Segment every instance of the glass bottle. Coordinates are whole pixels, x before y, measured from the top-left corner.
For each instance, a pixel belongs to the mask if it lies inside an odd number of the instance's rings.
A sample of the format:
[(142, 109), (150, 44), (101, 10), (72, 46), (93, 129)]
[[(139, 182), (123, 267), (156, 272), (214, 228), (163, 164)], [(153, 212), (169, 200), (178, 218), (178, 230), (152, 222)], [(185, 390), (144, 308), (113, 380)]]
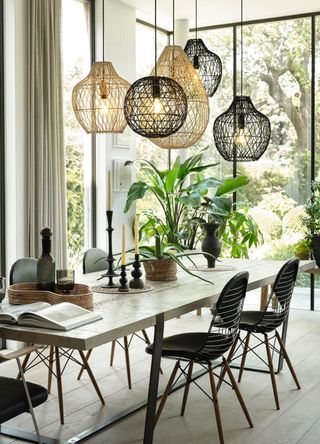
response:
[(54, 291), (55, 289), (55, 261), (51, 254), (51, 240), (52, 232), (50, 228), (46, 227), (40, 231), (42, 238), (42, 252), (37, 262), (37, 290)]

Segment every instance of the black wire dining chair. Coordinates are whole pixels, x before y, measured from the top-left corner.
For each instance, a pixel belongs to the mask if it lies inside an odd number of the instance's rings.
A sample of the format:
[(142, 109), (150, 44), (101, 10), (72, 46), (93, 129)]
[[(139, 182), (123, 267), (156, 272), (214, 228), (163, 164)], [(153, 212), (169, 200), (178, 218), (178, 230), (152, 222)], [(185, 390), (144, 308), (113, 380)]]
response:
[[(241, 382), (242, 377), (248, 352), (252, 352), (267, 366), (271, 379), (276, 408), (280, 409), (279, 399), (272, 357), (272, 353), (282, 354), (298, 389), (301, 388), (282, 339), (277, 329), (288, 321), (290, 304), (297, 275), (299, 264), (299, 259), (292, 259), (285, 263), (278, 273), (264, 311), (243, 311), (241, 316), (238, 336), (231, 350), (227, 359), (229, 363), (233, 360), (241, 356), (238, 353), (240, 347), (243, 347), (239, 373), (238, 382)], [(267, 361), (264, 360), (255, 350), (263, 344), (265, 345)], [(258, 342), (252, 347), (248, 346), (252, 335)], [(240, 332), (245, 330), (246, 334), (245, 339), (241, 339)], [(275, 339), (278, 343), (279, 349), (275, 346)], [(262, 339), (257, 335), (264, 335)], [(272, 336), (268, 335), (273, 332)]]
[[(223, 356), (233, 344), (238, 334), (240, 317), (247, 288), (248, 272), (242, 272), (233, 277), (226, 285), (222, 291), (217, 302), (212, 309), (213, 316), (208, 332), (193, 332), (180, 334), (164, 338), (162, 348), (162, 357), (171, 358), (177, 360), (157, 410), (155, 422), (158, 421), (168, 396), (174, 389), (183, 374), (186, 380), (180, 416), (184, 416), (190, 385), (192, 381), (198, 387), (210, 398), (213, 403), (220, 443), (224, 442), (222, 425), (215, 381), (215, 377), (220, 378), (213, 369), (220, 366), (228, 373), (231, 384), (228, 383), (234, 390), (249, 424), (251, 428), (253, 425), (247, 409), (239, 390), (235, 379), (227, 361)], [(204, 391), (197, 381), (198, 377), (193, 375), (193, 364), (199, 364), (209, 375), (211, 390), (211, 396)], [(153, 354), (153, 343), (146, 348), (148, 354)], [(222, 362), (211, 363), (222, 357)], [(179, 369), (179, 377), (176, 376)]]

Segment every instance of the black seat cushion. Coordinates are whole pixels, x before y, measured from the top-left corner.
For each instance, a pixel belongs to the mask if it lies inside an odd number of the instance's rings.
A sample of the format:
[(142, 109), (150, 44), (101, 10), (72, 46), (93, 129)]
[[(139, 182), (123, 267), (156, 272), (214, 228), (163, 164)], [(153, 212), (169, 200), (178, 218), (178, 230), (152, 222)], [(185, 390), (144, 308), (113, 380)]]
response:
[[(208, 332), (193, 332), (191, 333), (187, 333), (170, 336), (163, 339), (162, 352), (162, 356), (180, 357), (184, 357), (188, 359), (193, 359), (194, 355), (203, 347), (206, 341), (208, 336)], [(153, 354), (153, 344), (151, 344), (146, 347), (146, 353)]]
[(280, 316), (275, 312), (268, 312), (265, 315), (264, 312), (258, 311), (243, 311), (241, 315), (239, 329), (252, 332), (263, 333), (267, 333), (273, 330), (283, 322), (283, 318), (280, 314)]
[[(214, 359), (221, 356), (231, 345), (225, 335), (215, 333), (211, 333), (208, 337), (208, 332), (190, 332), (192, 333), (187, 333), (170, 336), (163, 339), (162, 352), (162, 356), (167, 357), (182, 358), (201, 361), (209, 359)], [(203, 348), (208, 342), (213, 343), (217, 344), (209, 349), (211, 350), (203, 350)], [(146, 347), (146, 353), (153, 354), (153, 344), (151, 344)]]
[[(22, 381), (16, 379), (0, 376), (0, 424), (24, 412), (29, 412), (28, 402)], [(35, 407), (41, 404), (47, 400), (48, 394), (47, 389), (39, 385), (27, 382), (28, 387), (33, 406)]]

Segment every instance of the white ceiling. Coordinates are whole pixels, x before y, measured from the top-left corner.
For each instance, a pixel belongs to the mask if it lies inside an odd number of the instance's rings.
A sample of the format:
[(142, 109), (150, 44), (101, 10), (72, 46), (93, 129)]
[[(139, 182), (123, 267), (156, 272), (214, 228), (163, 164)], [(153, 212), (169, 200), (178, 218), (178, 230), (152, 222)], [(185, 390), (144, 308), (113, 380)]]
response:
[[(281, 16), (320, 11), (320, 0), (244, 0), (244, 20), (250, 20), (277, 17)], [(227, 23), (238, 22), (240, 19), (240, 0), (198, 0), (198, 27)], [(154, 0), (120, 0), (123, 2), (136, 8), (137, 12), (137, 18), (152, 23), (154, 22)], [(172, 6), (173, 0), (158, 0), (158, 25), (168, 30), (172, 30)], [(175, 0), (175, 9), (176, 19), (190, 19), (190, 27), (194, 27), (194, 18), (195, 14), (194, 9), (195, 0)]]

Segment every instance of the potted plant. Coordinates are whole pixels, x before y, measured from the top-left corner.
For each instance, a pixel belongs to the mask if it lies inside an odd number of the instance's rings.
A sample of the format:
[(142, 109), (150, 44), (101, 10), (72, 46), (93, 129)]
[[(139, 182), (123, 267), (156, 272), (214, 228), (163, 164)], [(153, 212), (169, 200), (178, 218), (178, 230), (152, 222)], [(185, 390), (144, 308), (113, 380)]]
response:
[[(152, 162), (145, 160), (139, 160), (145, 179), (132, 184), (128, 192), (127, 199), (124, 211), (128, 211), (137, 199), (143, 199), (147, 193), (152, 194), (159, 204), (160, 209), (158, 213), (148, 209), (142, 212), (147, 221), (142, 228), (145, 234), (152, 236), (158, 234), (161, 238), (162, 251), (168, 251), (174, 249), (180, 254), (185, 250), (193, 247), (194, 242), (188, 243), (187, 236), (191, 237), (190, 232), (186, 234), (185, 224), (191, 232), (194, 227), (196, 233), (201, 213), (207, 205), (208, 212), (217, 217), (225, 217), (231, 209), (231, 200), (225, 198), (224, 194), (231, 193), (248, 182), (244, 176), (233, 179), (222, 181), (212, 177), (204, 178), (203, 172), (216, 164), (202, 164), (205, 149), (198, 154), (192, 156), (182, 163), (178, 157), (170, 170), (159, 170)], [(203, 201), (210, 189), (215, 189), (214, 196)], [(213, 260), (212, 255), (206, 255)], [(131, 160), (125, 164), (132, 164)]]
[(310, 244), (318, 268), (320, 268), (320, 181), (314, 180), (311, 185), (311, 191), (305, 205), (305, 209), (306, 215), (301, 218), (305, 226), (307, 232), (306, 237)]
[(310, 257), (310, 251), (311, 253), (310, 246), (310, 242), (309, 240), (304, 238), (300, 240), (293, 245), (293, 251), (296, 257), (297, 257), (301, 260), (308, 260)]

